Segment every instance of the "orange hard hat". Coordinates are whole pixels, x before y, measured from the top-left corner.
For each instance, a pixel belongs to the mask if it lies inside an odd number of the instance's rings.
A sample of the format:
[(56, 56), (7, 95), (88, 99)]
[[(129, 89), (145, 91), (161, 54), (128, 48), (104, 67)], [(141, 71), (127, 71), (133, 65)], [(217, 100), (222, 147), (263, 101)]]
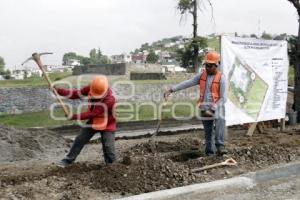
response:
[(99, 98), (103, 98), (105, 96), (108, 89), (108, 81), (106, 77), (101, 75), (97, 75), (93, 80), (90, 86), (90, 95), (93, 97)]
[(206, 63), (219, 64), (220, 60), (220, 54), (218, 52), (214, 51), (211, 51), (207, 53), (205, 57), (205, 61), (204, 62)]

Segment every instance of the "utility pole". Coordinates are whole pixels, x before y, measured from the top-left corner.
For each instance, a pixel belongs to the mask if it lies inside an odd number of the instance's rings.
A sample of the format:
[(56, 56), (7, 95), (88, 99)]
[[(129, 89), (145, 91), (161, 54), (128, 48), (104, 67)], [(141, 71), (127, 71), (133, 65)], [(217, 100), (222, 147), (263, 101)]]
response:
[(196, 44), (197, 32), (197, 14), (198, 4), (198, 0), (194, 0), (193, 5), (194, 3), (193, 8), (194, 6), (193, 15), (193, 25), (194, 29), (193, 30), (193, 36), (194, 52), (194, 68), (196, 73), (198, 72), (199, 66), (198, 59), (199, 51), (199, 47), (197, 43)]

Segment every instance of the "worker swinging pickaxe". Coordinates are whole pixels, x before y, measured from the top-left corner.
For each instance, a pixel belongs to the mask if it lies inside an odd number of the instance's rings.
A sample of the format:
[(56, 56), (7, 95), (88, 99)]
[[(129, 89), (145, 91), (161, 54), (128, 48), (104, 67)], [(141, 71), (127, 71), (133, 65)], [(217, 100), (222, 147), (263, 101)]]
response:
[(32, 56), (22, 63), (22, 65), (31, 60), (34, 60), (38, 66), (41, 70), (43, 75), (48, 83), (49, 87), (55, 95), (56, 98), (62, 107), (64, 112), (66, 116), (67, 117), (71, 116), (70, 115), (69, 111), (66, 106), (63, 102), (56, 90), (53, 86), (52, 83), (47, 74), (45, 71), (44, 66), (41, 61), (40, 56), (49, 54), (53, 54), (51, 53), (46, 52), (44, 53), (33, 53)]

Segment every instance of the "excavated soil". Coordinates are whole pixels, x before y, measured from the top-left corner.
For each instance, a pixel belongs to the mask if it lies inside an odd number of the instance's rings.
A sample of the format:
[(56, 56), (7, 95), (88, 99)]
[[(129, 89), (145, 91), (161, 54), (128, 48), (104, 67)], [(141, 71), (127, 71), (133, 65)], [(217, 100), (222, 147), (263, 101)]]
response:
[[(274, 164), (285, 163), (300, 159), (300, 129), (290, 129), (285, 132), (280, 132), (274, 129), (270, 129), (264, 134), (256, 134), (252, 137), (245, 137), (246, 130), (242, 128), (229, 129), (227, 144), (229, 155), (221, 157), (206, 157), (203, 152), (204, 148), (203, 132), (168, 136), (161, 136), (156, 138), (155, 143), (156, 149), (155, 153), (151, 152), (151, 147), (147, 139), (129, 140), (118, 140), (116, 145), (119, 156), (119, 161), (113, 165), (107, 166), (103, 163), (102, 156), (98, 154), (100, 144), (89, 144), (81, 154), (81, 159), (71, 167), (64, 169), (59, 168), (50, 162), (39, 163), (33, 160), (21, 163), (17, 162), (7, 165), (0, 165), (0, 198), (7, 199), (101, 199), (109, 199), (187, 185), (232, 177), (244, 173), (267, 167)], [(223, 161), (228, 158), (233, 158), (238, 162), (238, 166), (216, 168), (196, 173), (190, 172), (194, 169)]]
[(27, 160), (33, 158), (42, 158), (54, 156), (58, 155), (65, 151), (69, 145), (67, 141), (57, 134), (48, 130), (39, 130), (21, 129), (17, 129), (12, 127), (8, 127), (0, 125), (0, 162), (10, 162), (23, 160)]

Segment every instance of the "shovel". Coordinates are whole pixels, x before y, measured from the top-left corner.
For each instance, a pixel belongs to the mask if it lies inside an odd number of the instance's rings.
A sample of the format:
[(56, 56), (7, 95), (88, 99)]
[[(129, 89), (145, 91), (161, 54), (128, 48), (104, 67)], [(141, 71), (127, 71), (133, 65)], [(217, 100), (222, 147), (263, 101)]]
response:
[(155, 132), (151, 135), (149, 142), (150, 145), (150, 149), (152, 153), (155, 153), (156, 147), (155, 142), (155, 138), (157, 135), (159, 131), (163, 118), (162, 114), (163, 112), (162, 113), (163, 108), (167, 105), (167, 103), (165, 100), (162, 105), (162, 108), (160, 114), (160, 119), (158, 119), (158, 120)]
[(228, 159), (223, 162), (210, 165), (205, 166), (200, 168), (197, 168), (190, 171), (194, 173), (209, 169), (222, 166), (236, 166), (237, 164), (237, 163), (234, 159), (230, 158), (231, 159)]

